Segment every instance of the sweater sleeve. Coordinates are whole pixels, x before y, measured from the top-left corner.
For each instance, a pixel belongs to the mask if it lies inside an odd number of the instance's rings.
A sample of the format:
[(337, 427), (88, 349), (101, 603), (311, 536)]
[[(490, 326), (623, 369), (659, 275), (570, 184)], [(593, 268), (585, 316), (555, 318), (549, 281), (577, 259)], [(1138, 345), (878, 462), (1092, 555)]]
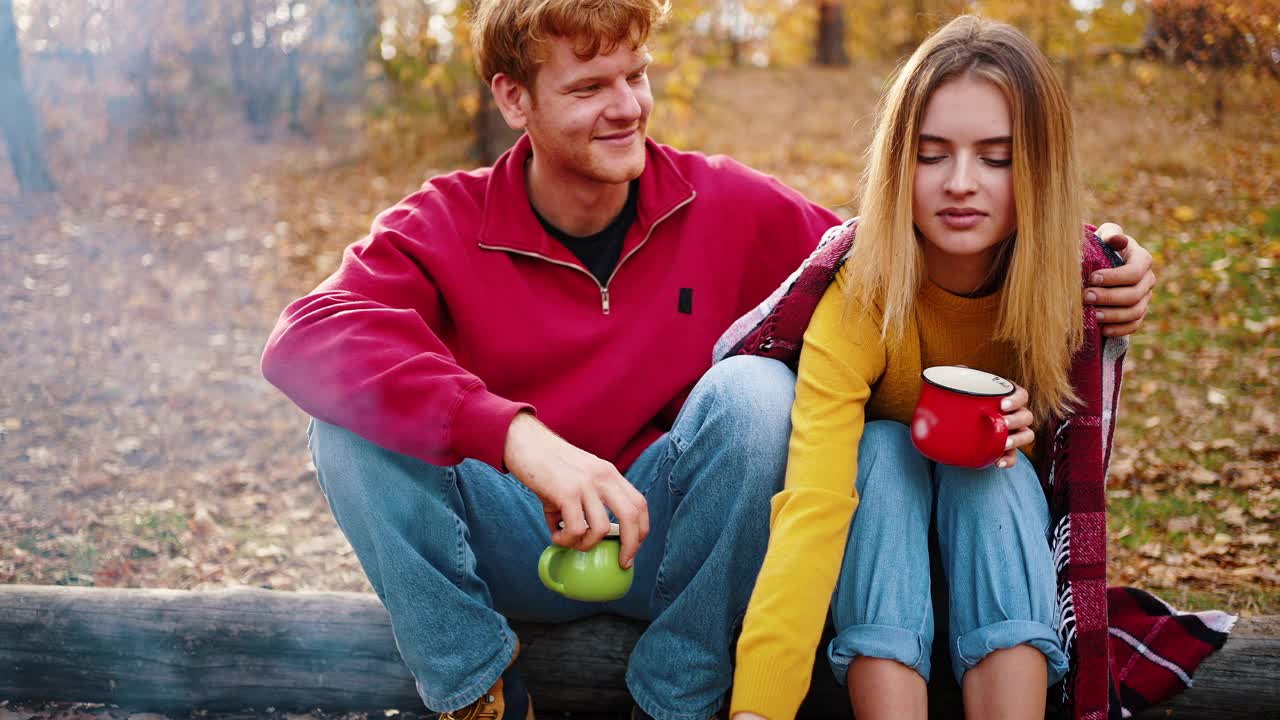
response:
[(818, 304), (805, 336), (800, 358), (785, 488), (773, 499), (768, 550), (750, 602), (738, 648), (731, 713), (754, 712), (773, 720), (787, 720), (794, 717), (808, 688), (815, 655), (845, 552), (850, 523), (856, 507), (857, 452), (870, 388), (884, 371), (885, 354), (880, 335), (878, 312), (858, 312), (846, 304), (843, 270)]
[(426, 260), (422, 238), (431, 237), (411, 199), (380, 215), (367, 238), (347, 248), (338, 271), (308, 295), (286, 306), (267, 342), (261, 363), (264, 376), (309, 415), (349, 430), (385, 448), (439, 465), (451, 465), (471, 457), (502, 469), (507, 429), (516, 413), (532, 407), (494, 395), (477, 376), (460, 366), (436, 332), (449, 321)]

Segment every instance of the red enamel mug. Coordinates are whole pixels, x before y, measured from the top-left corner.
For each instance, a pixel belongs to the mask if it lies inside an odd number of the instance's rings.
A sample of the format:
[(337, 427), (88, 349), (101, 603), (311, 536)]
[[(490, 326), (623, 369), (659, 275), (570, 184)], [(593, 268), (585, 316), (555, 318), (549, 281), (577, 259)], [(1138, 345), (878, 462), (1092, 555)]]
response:
[(1000, 404), (1002, 399), (1014, 393), (1015, 388), (1012, 382), (994, 374), (971, 368), (956, 366), (934, 366), (924, 370), (921, 392), (911, 423), (911, 437), (917, 450), (934, 461), (949, 465), (984, 469), (994, 463), (1004, 454), (1008, 430)]

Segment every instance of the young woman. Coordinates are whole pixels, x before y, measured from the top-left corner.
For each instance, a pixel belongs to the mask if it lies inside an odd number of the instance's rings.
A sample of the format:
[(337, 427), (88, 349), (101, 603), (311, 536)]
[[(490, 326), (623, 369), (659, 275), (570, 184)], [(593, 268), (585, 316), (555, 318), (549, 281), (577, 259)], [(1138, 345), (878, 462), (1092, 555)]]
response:
[[(803, 698), (829, 603), (837, 633), (826, 654), (839, 680), (847, 682), (856, 718), (924, 718), (934, 625), (928, 538), (934, 524), (949, 596), (948, 648), (968, 717), (1043, 718), (1047, 686), (1062, 678), (1069, 664), (1057, 628), (1054, 561), (1047, 540), (1048, 504), (1031, 461), (1042, 448), (1033, 429), (1070, 411), (1078, 396), (1072, 381), (1072, 357), (1083, 341), (1081, 199), (1068, 98), (1043, 54), (1016, 28), (963, 16), (929, 37), (902, 68), (886, 94), (868, 160), (854, 249), (813, 312), (801, 350), (785, 490), (774, 498), (770, 543), (741, 634), (731, 710), (734, 720), (791, 718)], [(934, 464), (915, 451), (907, 426), (920, 391), (922, 368), (943, 364), (972, 366), (1011, 379), (1018, 388), (1002, 405), (1010, 432), (1005, 455), (992, 467), (975, 470)]]

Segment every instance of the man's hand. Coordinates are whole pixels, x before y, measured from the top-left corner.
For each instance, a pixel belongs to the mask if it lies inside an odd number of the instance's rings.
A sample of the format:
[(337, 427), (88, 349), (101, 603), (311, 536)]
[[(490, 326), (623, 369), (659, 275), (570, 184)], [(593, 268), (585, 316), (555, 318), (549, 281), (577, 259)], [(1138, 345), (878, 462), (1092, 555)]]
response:
[(544, 507), (545, 520), (555, 544), (584, 551), (594, 547), (610, 530), (608, 511), (612, 511), (620, 526), (621, 548), (619, 562), (622, 568), (630, 568), (641, 543), (650, 531), (647, 504), (642, 494), (623, 477), (612, 464), (574, 446), (558, 436), (530, 414), (522, 412), (516, 415), (509, 428), (504, 451), (504, 462), (511, 473), (538, 496)]
[(1033, 443), (1035, 435), (1031, 427), (1034, 421), (1034, 416), (1028, 408), (1029, 394), (1026, 389), (1015, 384), (1015, 392), (1002, 400), (1000, 405), (1008, 430), (1008, 437), (1005, 454), (995, 464), (1000, 468), (1011, 468), (1017, 462), (1018, 448), (1029, 448)]
[(1145, 316), (1156, 280), (1152, 267), (1152, 255), (1124, 233), (1121, 227), (1113, 223), (1105, 223), (1098, 228), (1099, 237), (1122, 256), (1125, 265), (1094, 272), (1089, 279), (1089, 286), (1085, 290), (1084, 303), (1096, 306), (1096, 314), (1104, 336), (1119, 336), (1131, 334), (1137, 330)]

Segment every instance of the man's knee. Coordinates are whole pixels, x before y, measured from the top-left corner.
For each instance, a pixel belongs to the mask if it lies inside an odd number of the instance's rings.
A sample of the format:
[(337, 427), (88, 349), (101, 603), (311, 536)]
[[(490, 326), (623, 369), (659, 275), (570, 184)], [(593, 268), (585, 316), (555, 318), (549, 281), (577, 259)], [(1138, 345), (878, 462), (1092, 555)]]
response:
[(790, 414), (795, 392), (795, 375), (785, 364), (772, 359), (750, 356), (736, 356), (717, 363), (704, 375), (693, 392), (700, 396), (699, 402), (708, 404), (708, 420), (724, 424), (732, 431), (726, 441), (760, 451), (785, 449), (790, 431)]
[(371, 502), (370, 496), (390, 496), (415, 495), (451, 485), (455, 468), (438, 467), (386, 449), (344, 428), (318, 420), (312, 420), (309, 430), (309, 444), (320, 485), (331, 502)]
[(349, 454), (354, 441), (362, 441), (362, 439), (345, 429), (318, 419), (312, 418), (308, 427), (308, 435), (309, 445), (314, 458), (322, 457), (327, 460), (330, 456), (339, 456)]

